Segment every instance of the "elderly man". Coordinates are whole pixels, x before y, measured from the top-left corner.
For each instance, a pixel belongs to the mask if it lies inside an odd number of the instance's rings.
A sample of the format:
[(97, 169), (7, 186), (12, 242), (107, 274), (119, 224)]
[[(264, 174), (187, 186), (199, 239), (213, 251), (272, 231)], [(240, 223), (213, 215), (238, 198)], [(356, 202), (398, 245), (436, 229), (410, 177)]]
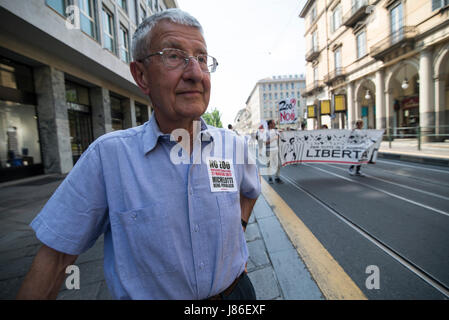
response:
[[(31, 225), (44, 245), (38, 252), (19, 292), (17, 298), (55, 298), (63, 281), (66, 267), (74, 263), (78, 255), (89, 249), (100, 235), (104, 233), (104, 272), (108, 287), (114, 298), (121, 299), (255, 299), (254, 289), (245, 271), (248, 252), (243, 232), (255, 202), (260, 192), (260, 181), (256, 165), (251, 163), (246, 152), (242, 155), (234, 151), (247, 143), (228, 130), (207, 127), (200, 117), (207, 109), (211, 90), (210, 75), (217, 66), (216, 60), (208, 54), (201, 26), (195, 18), (178, 9), (170, 9), (147, 18), (138, 28), (133, 39), (133, 61), (129, 67), (138, 86), (151, 100), (155, 110), (152, 118), (142, 126), (106, 134), (92, 143)], [(204, 152), (201, 161), (194, 161), (195, 151)], [(177, 157), (183, 153), (188, 153), (180, 163)], [(195, 131), (195, 123), (201, 124)]]

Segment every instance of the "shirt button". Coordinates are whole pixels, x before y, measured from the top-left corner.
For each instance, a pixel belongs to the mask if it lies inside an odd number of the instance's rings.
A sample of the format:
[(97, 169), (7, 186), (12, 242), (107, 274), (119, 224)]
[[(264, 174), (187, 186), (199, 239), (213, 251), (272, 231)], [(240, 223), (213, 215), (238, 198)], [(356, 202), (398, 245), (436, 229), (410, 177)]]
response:
[(199, 230), (199, 226), (197, 225), (195, 225), (194, 230), (194, 232), (198, 232)]
[(201, 262), (199, 265), (200, 270), (202, 270), (204, 267), (204, 263)]

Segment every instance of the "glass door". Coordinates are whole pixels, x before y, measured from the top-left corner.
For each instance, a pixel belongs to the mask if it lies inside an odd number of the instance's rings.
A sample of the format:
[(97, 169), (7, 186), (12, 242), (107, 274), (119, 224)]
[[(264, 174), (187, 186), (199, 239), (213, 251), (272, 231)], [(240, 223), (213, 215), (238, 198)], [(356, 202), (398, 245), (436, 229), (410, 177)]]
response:
[(82, 112), (73, 110), (68, 110), (69, 121), (70, 131), (71, 147), (72, 151), (73, 164), (75, 164), (82, 154), (88, 147), (93, 140), (91, 117), (89, 113)]

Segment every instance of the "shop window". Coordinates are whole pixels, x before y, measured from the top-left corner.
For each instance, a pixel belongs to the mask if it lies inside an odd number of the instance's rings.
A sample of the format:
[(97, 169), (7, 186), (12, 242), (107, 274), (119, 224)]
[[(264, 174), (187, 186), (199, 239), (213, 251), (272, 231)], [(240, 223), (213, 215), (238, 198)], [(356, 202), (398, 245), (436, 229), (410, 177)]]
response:
[(111, 96), (110, 98), (111, 110), (111, 114), (112, 126), (113, 130), (123, 130), (124, 128), (124, 116), (123, 109), (121, 104), (121, 100), (118, 98)]
[(66, 103), (67, 103), (71, 145), (73, 163), (75, 164), (81, 155), (88, 147), (93, 140), (91, 113), (89, 94), (89, 89), (78, 84), (67, 81), (65, 82), (66, 89)]
[(11, 180), (37, 174), (43, 173), (38, 126), (36, 111), (32, 70), (26, 66), (2, 58), (0, 65), (0, 182)]

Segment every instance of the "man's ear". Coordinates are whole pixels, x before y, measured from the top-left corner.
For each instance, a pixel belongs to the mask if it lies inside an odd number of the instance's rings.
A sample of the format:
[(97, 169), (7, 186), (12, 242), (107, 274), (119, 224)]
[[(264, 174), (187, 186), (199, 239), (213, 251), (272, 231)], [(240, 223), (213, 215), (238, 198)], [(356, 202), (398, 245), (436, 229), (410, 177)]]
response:
[(130, 63), (130, 70), (133, 77), (136, 83), (145, 95), (149, 96), (149, 90), (148, 81), (145, 76), (144, 72), (144, 68), (145, 68), (144, 64), (139, 62), (134, 61)]

